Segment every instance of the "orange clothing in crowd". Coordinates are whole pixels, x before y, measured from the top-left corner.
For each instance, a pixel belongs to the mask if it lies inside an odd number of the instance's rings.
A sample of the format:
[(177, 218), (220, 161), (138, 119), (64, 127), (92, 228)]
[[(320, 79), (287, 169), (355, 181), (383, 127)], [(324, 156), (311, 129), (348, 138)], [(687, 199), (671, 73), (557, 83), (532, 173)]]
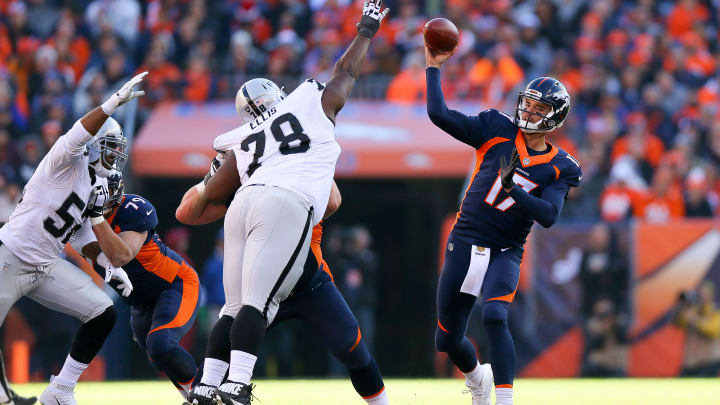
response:
[[(646, 134), (644, 159), (650, 163), (654, 168), (659, 164), (664, 152), (664, 144), (657, 136), (650, 134)], [(623, 155), (628, 154), (629, 148), (629, 140), (627, 135), (619, 138), (614, 142), (611, 154), (611, 161), (614, 162)]]
[(403, 103), (411, 103), (424, 100), (426, 96), (426, 92), (425, 71), (416, 69), (405, 69), (393, 78), (388, 87), (386, 97), (388, 101)]
[(476, 86), (483, 86), (488, 85), (495, 76), (501, 77), (503, 84), (503, 91), (508, 91), (522, 82), (524, 78), (524, 73), (522, 69), (510, 55), (500, 57), (496, 64), (491, 60), (487, 58), (481, 58), (474, 64), (469, 73), (470, 83)]
[[(71, 41), (68, 47), (68, 55), (71, 60), (60, 60), (58, 64), (61, 67), (69, 67), (74, 73), (75, 80), (76, 84), (80, 80), (91, 57), (91, 49), (90, 45), (86, 39), (82, 37), (77, 37)], [(48, 44), (56, 48), (58, 47), (55, 38), (48, 40)]]
[(630, 216), (632, 209), (637, 203), (638, 200), (643, 198), (641, 193), (623, 185), (611, 184), (606, 187), (600, 197), (599, 202), (600, 215), (603, 220), (607, 222), (615, 222), (623, 220)]
[(666, 22), (668, 33), (676, 39), (686, 33), (691, 31), (694, 23), (706, 21), (710, 18), (710, 14), (708, 10), (701, 2), (697, 1), (694, 7), (691, 9), (686, 8), (682, 1), (678, 1), (668, 16)]
[[(143, 86), (148, 93), (152, 92), (158, 94), (161, 87), (166, 86), (162, 99), (173, 99), (173, 92), (170, 85), (175, 82), (178, 82), (182, 77), (181, 71), (173, 64), (169, 62), (164, 62), (155, 68), (149, 68), (145, 65), (141, 66), (136, 72), (136, 74), (146, 71), (150, 72), (144, 79)], [(145, 100), (147, 100), (147, 96), (140, 99), (141, 103)]]
[(633, 209), (633, 213), (635, 217), (644, 219), (649, 222), (659, 223), (668, 221), (673, 218), (682, 218), (685, 213), (684, 203), (682, 194), (678, 187), (671, 187), (664, 196), (659, 196), (652, 193), (645, 194), (634, 200)]
[(203, 101), (207, 100), (210, 91), (211, 77), (210, 73), (206, 71), (189, 71), (185, 73), (185, 78), (187, 81), (187, 85), (183, 91), (185, 101)]

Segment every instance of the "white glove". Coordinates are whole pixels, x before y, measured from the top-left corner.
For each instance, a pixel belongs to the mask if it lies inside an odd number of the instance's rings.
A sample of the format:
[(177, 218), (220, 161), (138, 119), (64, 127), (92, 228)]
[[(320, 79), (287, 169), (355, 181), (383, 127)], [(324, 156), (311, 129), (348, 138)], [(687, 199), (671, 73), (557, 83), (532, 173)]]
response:
[(141, 83), (144, 78), (148, 73), (147, 71), (137, 75), (125, 84), (105, 102), (101, 105), (101, 109), (108, 115), (110, 115), (120, 106), (128, 102), (137, 97), (143, 96), (146, 93), (142, 90), (138, 91), (133, 91), (133, 87)]
[(120, 267), (114, 267), (104, 253), (100, 253), (97, 258), (96, 263), (105, 268), (105, 282), (109, 283), (112, 279), (120, 281), (120, 284), (116, 287), (122, 290), (122, 296), (127, 297), (133, 292), (133, 286), (126, 272)]

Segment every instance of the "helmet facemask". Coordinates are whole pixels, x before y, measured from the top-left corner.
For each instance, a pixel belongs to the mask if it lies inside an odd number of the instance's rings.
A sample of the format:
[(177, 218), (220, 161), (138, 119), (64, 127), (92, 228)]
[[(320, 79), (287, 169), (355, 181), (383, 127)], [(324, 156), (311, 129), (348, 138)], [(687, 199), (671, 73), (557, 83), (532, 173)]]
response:
[(126, 152), (127, 140), (122, 134), (122, 130), (117, 122), (113, 120), (102, 127), (94, 139), (88, 144), (90, 165), (94, 169), (97, 176), (105, 178), (109, 176), (113, 170), (121, 172), (126, 164), (128, 156)]
[[(542, 101), (530, 92), (536, 92), (533, 90), (520, 91), (515, 112), (515, 122), (522, 131), (530, 133), (549, 132), (561, 126), (563, 124), (558, 125), (553, 117), (557, 113), (554, 107)], [(526, 98), (534, 100), (543, 104), (549, 107), (549, 111), (544, 115), (540, 113), (528, 110), (525, 107)], [(539, 118), (535, 123), (531, 122), (530, 119), (526, 120), (522, 118), (524, 113), (530, 114), (528, 118), (530, 118), (534, 116)]]

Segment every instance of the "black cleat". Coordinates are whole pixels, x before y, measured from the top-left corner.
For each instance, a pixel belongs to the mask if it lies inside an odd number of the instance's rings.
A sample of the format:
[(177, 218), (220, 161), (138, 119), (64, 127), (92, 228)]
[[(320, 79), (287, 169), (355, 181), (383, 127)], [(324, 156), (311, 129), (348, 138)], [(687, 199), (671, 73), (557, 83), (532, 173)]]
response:
[(182, 405), (215, 405), (215, 402), (213, 398), (217, 388), (213, 386), (201, 383), (199, 383), (188, 393), (185, 401)]
[(19, 395), (11, 389), (10, 390), (9, 395), (10, 403), (12, 403), (15, 405), (32, 405), (36, 403), (37, 401), (37, 397), (32, 397), (26, 398)]
[(249, 405), (253, 396), (251, 392), (255, 385), (251, 384), (244, 384), (228, 380), (220, 386), (214, 395), (215, 405)]

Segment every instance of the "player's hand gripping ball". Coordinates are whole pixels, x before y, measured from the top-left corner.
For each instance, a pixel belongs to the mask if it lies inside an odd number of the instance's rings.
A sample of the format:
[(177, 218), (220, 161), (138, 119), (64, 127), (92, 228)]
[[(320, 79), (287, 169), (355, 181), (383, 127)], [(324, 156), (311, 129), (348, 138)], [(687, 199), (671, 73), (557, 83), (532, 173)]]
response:
[(454, 50), (459, 41), (459, 33), (457, 27), (450, 21), (444, 18), (436, 18), (427, 22), (424, 27), (423, 30), (424, 39), (425, 43), (431, 50), (444, 53)]

